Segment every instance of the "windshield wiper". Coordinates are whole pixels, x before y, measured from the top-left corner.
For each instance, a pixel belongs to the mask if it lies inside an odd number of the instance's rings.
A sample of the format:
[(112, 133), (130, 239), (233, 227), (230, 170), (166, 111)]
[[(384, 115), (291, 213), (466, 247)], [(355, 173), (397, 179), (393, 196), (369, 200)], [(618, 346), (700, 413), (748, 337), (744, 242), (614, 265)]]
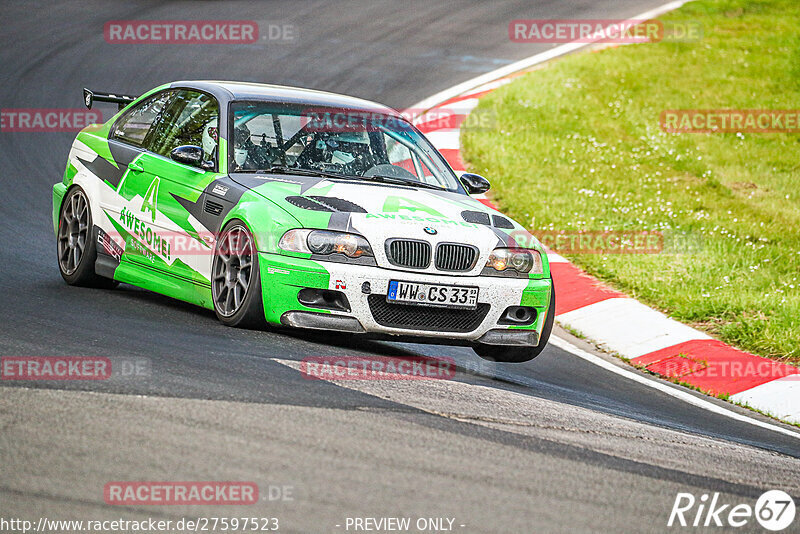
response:
[(240, 170), (235, 172), (257, 173), (266, 174), (266, 173), (283, 174), (291, 174), (303, 176), (323, 177), (334, 178), (350, 178), (347, 176), (330, 172), (301, 168), (297, 168), (282, 166), (273, 166), (267, 169), (256, 169)]
[(391, 184), (402, 185), (425, 188), (441, 191), (445, 191), (447, 189), (409, 178), (396, 177), (377, 174), (375, 175), (357, 177), (364, 180), (365, 180)]
[(240, 170), (236, 172), (261, 173), (290, 174), (305, 176), (309, 176), (351, 180), (356, 179), (391, 184), (402, 185), (425, 188), (441, 191), (447, 191), (444, 188), (419, 181), (411, 179), (376, 174), (376, 175), (367, 176), (349, 175), (317, 170), (302, 168), (296, 168), (284, 166), (273, 166), (268, 169), (248, 170)]

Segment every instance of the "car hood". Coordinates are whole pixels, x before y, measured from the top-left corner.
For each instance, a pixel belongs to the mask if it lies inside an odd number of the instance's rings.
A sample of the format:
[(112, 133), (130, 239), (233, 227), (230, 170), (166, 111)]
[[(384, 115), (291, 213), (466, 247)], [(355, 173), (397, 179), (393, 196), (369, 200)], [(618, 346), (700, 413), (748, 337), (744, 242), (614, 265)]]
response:
[(440, 242), (454, 242), (474, 245), (483, 251), (504, 246), (521, 246), (540, 249), (540, 244), (521, 225), (477, 200), (464, 194), (389, 184), (309, 177), (277, 175), (232, 174), (233, 180), (278, 205), (299, 221), (305, 227), (358, 233), (367, 238), (373, 247), (380, 246), (389, 238), (425, 239), (433, 244)]

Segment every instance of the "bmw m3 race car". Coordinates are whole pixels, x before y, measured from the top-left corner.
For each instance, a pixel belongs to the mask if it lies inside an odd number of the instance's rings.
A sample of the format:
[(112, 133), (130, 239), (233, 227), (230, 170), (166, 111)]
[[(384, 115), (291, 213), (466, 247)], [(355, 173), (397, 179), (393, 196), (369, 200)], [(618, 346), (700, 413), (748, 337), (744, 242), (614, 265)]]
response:
[(97, 101), (118, 103), (120, 111), (105, 124), (84, 128), (73, 142), (64, 177), (53, 189), (53, 216), (60, 272), (68, 284), (110, 287), (122, 281), (213, 310), (224, 325), (254, 328), (270, 325), (361, 334), (393, 340), (472, 346), (481, 357), (515, 363), (535, 358), (546, 345), (553, 325), (554, 291), (547, 258), (541, 245), (519, 224), (469, 196), (489, 190), (489, 181), (473, 173), (457, 176), (428, 140), (401, 114), (385, 106), (355, 98), (311, 90), (239, 82), (178, 82), (160, 86), (139, 97), (83, 92), (87, 108)]

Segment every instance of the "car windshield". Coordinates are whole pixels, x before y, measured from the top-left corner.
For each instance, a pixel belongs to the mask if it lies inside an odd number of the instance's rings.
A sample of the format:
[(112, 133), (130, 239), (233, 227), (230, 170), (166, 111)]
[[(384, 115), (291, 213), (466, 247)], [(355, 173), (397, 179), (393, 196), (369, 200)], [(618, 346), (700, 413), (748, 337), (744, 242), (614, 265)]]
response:
[(230, 169), (234, 172), (262, 172), (271, 170), (317, 172), (333, 177), (370, 179), (395, 183), (406, 183), (458, 192), (464, 192), (455, 175), (438, 152), (404, 119), (391, 115), (352, 109), (322, 108), (261, 102), (239, 101), (232, 104), (232, 119), (233, 139), (229, 153)]

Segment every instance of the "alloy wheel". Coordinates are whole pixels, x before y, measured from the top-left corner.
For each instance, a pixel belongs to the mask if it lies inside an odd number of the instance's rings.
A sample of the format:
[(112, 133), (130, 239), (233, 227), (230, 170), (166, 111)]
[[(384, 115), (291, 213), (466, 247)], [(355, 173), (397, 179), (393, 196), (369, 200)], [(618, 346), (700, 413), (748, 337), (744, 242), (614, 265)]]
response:
[(89, 213), (87, 199), (82, 191), (76, 191), (70, 198), (67, 204), (62, 211), (59, 227), (58, 242), (58, 254), (60, 267), (65, 274), (71, 275), (77, 270), (86, 248), (89, 232)]
[(243, 226), (237, 225), (226, 231), (218, 241), (212, 274), (212, 295), (217, 310), (221, 315), (228, 317), (232, 316), (241, 308), (249, 289), (252, 276), (253, 258), (253, 242), (247, 230)]

